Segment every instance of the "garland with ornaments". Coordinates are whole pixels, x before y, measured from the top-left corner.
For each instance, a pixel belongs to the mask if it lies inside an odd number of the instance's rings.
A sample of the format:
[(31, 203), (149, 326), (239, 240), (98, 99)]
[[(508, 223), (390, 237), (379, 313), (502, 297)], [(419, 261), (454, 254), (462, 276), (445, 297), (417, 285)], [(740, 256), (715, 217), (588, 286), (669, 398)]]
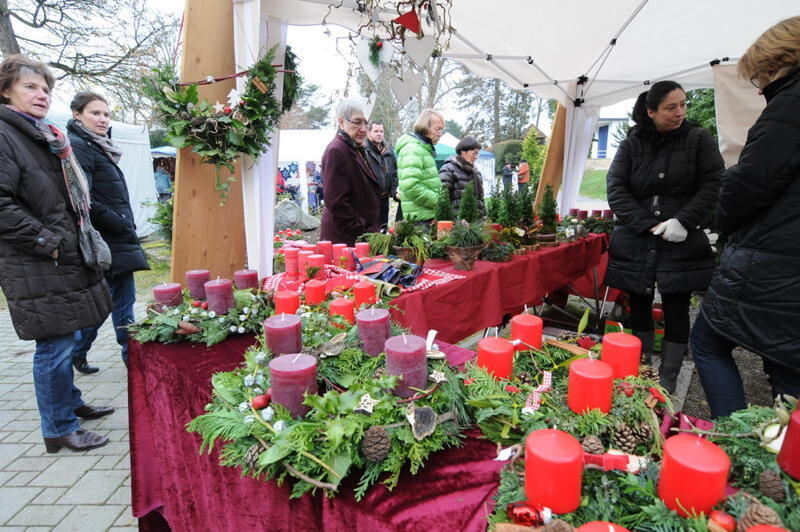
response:
[[(280, 72), (273, 63), (277, 47), (273, 47), (247, 70), (228, 76), (217, 78), (210, 76), (203, 81), (180, 83), (172, 65), (154, 69), (153, 74), (144, 84), (144, 92), (154, 102), (159, 122), (166, 127), (168, 141), (177, 148), (191, 147), (201, 158), (202, 162), (215, 165), (215, 185), (223, 203), (227, 198), (236, 160), (243, 154), (256, 158), (270, 145), (269, 136), (278, 123), (283, 112), (292, 105), (297, 95), (298, 78), (288, 83), (283, 102), (278, 102), (273, 94), (276, 75)], [(235, 88), (229, 91), (227, 103), (216, 102), (212, 104), (199, 98), (198, 87), (242, 75), (247, 75), (246, 89), (242, 94)], [(287, 46), (285, 66), (294, 66), (296, 59)], [(229, 171), (228, 177), (221, 176), (220, 172), (223, 167)], [(294, 72), (288, 69), (281, 72)]]

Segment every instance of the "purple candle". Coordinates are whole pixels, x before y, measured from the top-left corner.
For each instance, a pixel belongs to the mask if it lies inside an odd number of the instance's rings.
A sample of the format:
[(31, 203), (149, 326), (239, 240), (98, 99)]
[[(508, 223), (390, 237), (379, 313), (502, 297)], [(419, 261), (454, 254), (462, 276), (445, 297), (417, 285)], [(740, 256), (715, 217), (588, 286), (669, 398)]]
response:
[(234, 272), (234, 284), (238, 290), (243, 290), (247, 289), (258, 288), (258, 274), (257, 270), (246, 269), (242, 270), (238, 270)]
[(410, 388), (425, 389), (428, 378), (427, 369), (426, 344), (423, 338), (413, 335), (402, 335), (389, 338), (385, 343), (386, 361), (386, 374), (396, 375), (401, 377), (393, 393), (398, 396), (407, 398), (413, 396), (416, 392)]
[(588, 216), (588, 210), (579, 210), (578, 213), (577, 217), (578, 221), (580, 221), (585, 220)]
[(389, 311), (385, 309), (378, 309), (373, 308), (360, 311), (356, 315), (356, 319), (362, 350), (371, 356), (375, 356), (382, 352), (386, 342), (390, 335), (391, 329), (389, 319)]
[(605, 209), (603, 210), (602, 211), (602, 215), (603, 219), (613, 219), (613, 213), (611, 209)]
[(579, 209), (577, 208), (570, 208), (569, 211), (569, 216), (573, 217), (577, 217), (579, 212)]
[(164, 307), (173, 307), (179, 305), (182, 301), (182, 294), (181, 285), (178, 283), (164, 283), (153, 287), (153, 295), (157, 308), (161, 309)]
[(200, 300), (206, 298), (204, 287), (204, 283), (208, 282), (210, 278), (210, 272), (206, 269), (197, 269), (195, 270), (189, 270), (185, 272), (185, 279), (188, 289), (190, 297), (194, 299)]
[(596, 218), (598, 219), (602, 217), (602, 210), (593, 210), (595, 209), (591, 210), (591, 217)]
[(229, 309), (235, 307), (233, 293), (233, 285), (231, 280), (227, 279), (217, 279), (204, 283), (204, 287), (209, 310), (219, 314), (227, 314)]
[(290, 353), (299, 353), (302, 349), (301, 324), (301, 318), (294, 314), (280, 314), (268, 318), (262, 323), (265, 333), (267, 346), (273, 354), (278, 355)]
[(271, 379), (272, 401), (283, 406), (295, 417), (303, 416), (311, 409), (303, 404), (304, 394), (317, 394), (317, 376), (316, 357), (299, 353), (280, 356), (271, 360), (269, 364)]

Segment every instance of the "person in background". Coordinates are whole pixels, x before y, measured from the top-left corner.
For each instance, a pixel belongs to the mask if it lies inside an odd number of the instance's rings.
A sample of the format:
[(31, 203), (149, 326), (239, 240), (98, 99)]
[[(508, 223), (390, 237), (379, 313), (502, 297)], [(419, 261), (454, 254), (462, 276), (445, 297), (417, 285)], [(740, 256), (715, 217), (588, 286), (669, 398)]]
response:
[[(139, 241), (125, 178), (118, 165), (123, 152), (113, 144), (110, 135), (110, 113), (107, 101), (101, 95), (86, 91), (75, 94), (70, 106), (74, 116), (67, 125), (70, 143), (87, 179), (91, 201), (91, 221), (108, 245), (112, 255), (112, 264), (105, 276), (113, 301), (112, 319), (117, 342), (121, 348), (121, 357), (126, 366), (128, 362), (128, 326), (135, 321), (133, 307), (136, 296), (134, 272), (149, 269), (147, 259)], [(87, 354), (97, 335), (100, 324), (81, 329), (72, 353), (75, 369), (83, 373), (95, 373), (99, 369), (87, 363)]]
[(481, 173), (474, 165), (482, 146), (473, 136), (467, 136), (460, 140), (455, 149), (456, 154), (449, 157), (440, 170), (439, 175), (442, 183), (448, 190), (454, 214), (458, 213), (461, 196), (467, 184), (472, 183), (480, 214), (485, 215), (483, 186)]
[(172, 195), (173, 190), (172, 183), (169, 173), (166, 170), (163, 163), (159, 162), (154, 173), (155, 184), (158, 195), (159, 202), (163, 203), (167, 201)]
[(312, 210), (318, 210), (321, 206), (321, 196), (320, 192), (322, 179), (319, 172), (316, 169), (316, 165), (312, 162), (306, 162), (306, 173), (309, 202), (309, 208)]
[(522, 159), (519, 166), (517, 173), (518, 173), (518, 189), (520, 193), (527, 189), (530, 178), (530, 168), (526, 159)]
[(336, 108), (336, 121), (338, 128), (335, 138), (328, 145), (322, 158), (322, 173), (326, 196), (321, 223), (321, 239), (353, 246), (357, 237), (365, 233), (378, 231), (380, 224), (380, 212), (379, 183), (367, 161), (365, 150), (368, 122), (364, 114), (362, 102), (352, 97), (342, 101)]
[(749, 132), (737, 164), (730, 167), (723, 175), (715, 219), (718, 229), (729, 236), (717, 270), (705, 295), (691, 335), (692, 353), (713, 417), (724, 416), (747, 406), (742, 381), (732, 354), (735, 346), (741, 346), (761, 356), (773, 393), (800, 396), (800, 201), (800, 15), (777, 23), (758, 38), (738, 61), (739, 77), (750, 80), (765, 97), (767, 105)]
[(90, 200), (87, 183), (80, 166), (74, 157), (67, 137), (45, 119), (51, 103), (50, 96), (55, 80), (47, 65), (18, 54), (8, 56), (0, 65), (0, 253), (0, 281), (16, 333), (21, 340), (34, 340), (33, 381), (45, 445), (48, 453), (56, 453), (63, 447), (76, 451), (84, 451), (107, 445), (109, 438), (80, 428), (79, 417), (93, 419), (113, 413), (112, 407), (94, 407), (83, 402), (80, 389), (75, 386), (71, 354), (76, 341), (76, 331), (101, 324), (111, 310), (111, 299), (102, 271), (88, 267), (83, 260), (79, 245), (80, 225), (88, 223)]
[(444, 119), (441, 114), (431, 109), (424, 109), (415, 121), (412, 134), (403, 134), (396, 144), (398, 175), (398, 187), (404, 219), (426, 224), (433, 220), (441, 186), (435, 159), (435, 145), (444, 133)]
[(380, 223), (384, 226), (388, 224), (390, 198), (399, 199), (397, 195), (397, 161), (393, 150), (384, 140), (384, 125), (377, 122), (370, 122), (366, 145), (366, 151), (367, 159), (380, 185)]
[(513, 182), (513, 178), (514, 170), (510, 162), (506, 162), (502, 169), (502, 177), (504, 190), (511, 190)]
[(689, 338), (689, 306), (692, 291), (706, 290), (715, 264), (715, 257), (703, 228), (709, 224), (724, 165), (717, 144), (709, 132), (686, 120), (686, 95), (681, 86), (673, 81), (659, 81), (639, 96), (633, 110), (634, 126), (620, 145), (607, 175), (608, 202), (617, 219), (610, 241), (606, 285), (629, 292), (633, 334), (641, 339), (645, 362), (651, 362), (654, 336), (652, 313), (652, 304), (656, 287), (661, 295), (664, 312), (665, 330), (661, 354), (660, 383), (670, 393), (674, 392)]

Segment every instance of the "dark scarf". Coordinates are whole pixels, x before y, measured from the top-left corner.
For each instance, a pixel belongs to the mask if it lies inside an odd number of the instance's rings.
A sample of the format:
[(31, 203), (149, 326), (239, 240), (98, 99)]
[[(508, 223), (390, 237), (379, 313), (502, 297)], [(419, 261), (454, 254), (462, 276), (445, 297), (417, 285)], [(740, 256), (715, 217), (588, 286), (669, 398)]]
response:
[(365, 145), (357, 145), (353, 139), (342, 129), (337, 129), (337, 135), (344, 140), (345, 143), (352, 148), (356, 149), (363, 157), (365, 154)]
[(414, 136), (423, 142), (429, 145), (433, 148), (435, 149), (432, 140), (426, 136), (420, 133), (419, 133), (414, 132)]
[(23, 112), (13, 106), (6, 104), (7, 108), (15, 112), (34, 126), (44, 137), (50, 150), (61, 162), (63, 176), (72, 208), (79, 218), (81, 224), (89, 223), (90, 195), (86, 178), (80, 165), (74, 155), (68, 137), (54, 125), (50, 123)]
[(68, 128), (73, 130), (81, 136), (97, 144), (106, 155), (115, 164), (119, 164), (123, 151), (114, 145), (109, 136), (101, 136), (89, 130), (79, 120), (71, 119), (68, 123)]

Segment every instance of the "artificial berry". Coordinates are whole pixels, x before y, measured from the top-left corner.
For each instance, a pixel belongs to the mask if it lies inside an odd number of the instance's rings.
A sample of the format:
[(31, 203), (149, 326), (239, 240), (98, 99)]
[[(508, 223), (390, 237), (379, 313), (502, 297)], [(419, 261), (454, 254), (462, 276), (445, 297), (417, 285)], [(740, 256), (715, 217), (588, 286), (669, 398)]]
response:
[(256, 396), (252, 399), (251, 404), (254, 409), (259, 410), (264, 408), (270, 404), (271, 400), (271, 396), (267, 393), (268, 394), (263, 394)]
[(376, 43), (376, 47), (379, 49), (381, 49), (383, 45), (383, 42), (381, 41), (377, 41)]
[(476, 379), (472, 378), (465, 378), (463, 381), (463, 382), (465, 386), (468, 386), (474, 383)]
[(201, 302), (196, 300), (193, 300), (191, 304), (191, 306), (197, 308), (201, 306)]
[(709, 515), (709, 520), (713, 522), (718, 525), (727, 532), (733, 532), (736, 528), (736, 521), (733, 516), (725, 512), (717, 510), (713, 510)]
[(520, 392), (520, 388), (517, 387), (509, 384), (510, 385), (506, 385), (505, 390), (508, 392), (512, 393), (516, 393)]
[(208, 302), (204, 301), (200, 304), (200, 307), (204, 310), (208, 309)]
[(632, 388), (626, 387), (625, 389), (624, 387), (623, 393), (628, 397), (630, 397), (634, 395), (635, 390)]
[(230, 106), (226, 106), (223, 108), (223, 112), (226, 114), (230, 114), (232, 112), (232, 108)]

